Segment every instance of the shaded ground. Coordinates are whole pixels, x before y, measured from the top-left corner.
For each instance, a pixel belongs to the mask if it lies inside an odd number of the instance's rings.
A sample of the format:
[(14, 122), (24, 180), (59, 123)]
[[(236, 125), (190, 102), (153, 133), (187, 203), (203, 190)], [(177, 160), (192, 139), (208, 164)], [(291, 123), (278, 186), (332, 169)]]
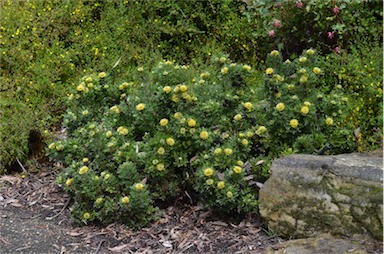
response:
[(264, 253), (267, 247), (284, 241), (278, 237), (270, 236), (263, 230), (258, 218), (250, 217), (238, 222), (228, 220), (223, 221), (215, 217), (210, 211), (198, 206), (170, 207), (163, 211), (163, 216), (160, 220), (146, 228), (135, 232), (125, 229), (122, 225), (113, 224), (103, 227), (88, 226), (84, 227), (77, 227), (71, 224), (69, 217), (69, 210), (68, 206), (70, 199), (54, 181), (56, 172), (53, 168), (45, 168), (42, 172), (28, 175), (23, 179), (19, 174), (0, 176), (0, 253)]

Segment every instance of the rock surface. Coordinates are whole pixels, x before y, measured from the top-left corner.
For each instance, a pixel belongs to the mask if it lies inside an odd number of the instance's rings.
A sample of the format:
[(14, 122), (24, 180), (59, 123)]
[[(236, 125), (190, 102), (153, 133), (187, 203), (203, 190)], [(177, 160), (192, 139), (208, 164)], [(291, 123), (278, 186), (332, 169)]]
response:
[(367, 249), (367, 243), (364, 241), (351, 240), (343, 239), (336, 239), (329, 235), (322, 235), (315, 238), (311, 238), (292, 240), (274, 245), (275, 246), (268, 247), (265, 254), (325, 254), (343, 254), (341, 253), (366, 254), (372, 252)]
[(272, 174), (261, 189), (259, 198), (260, 204), (260, 213), (268, 223), (269, 230), (285, 237), (300, 238), (314, 237), (322, 233), (329, 233), (336, 236), (349, 236), (360, 235), (382, 240), (383, 236), (383, 157), (367, 156), (360, 154), (347, 154), (334, 156), (300, 155), (291, 155), (274, 161), (271, 168)]

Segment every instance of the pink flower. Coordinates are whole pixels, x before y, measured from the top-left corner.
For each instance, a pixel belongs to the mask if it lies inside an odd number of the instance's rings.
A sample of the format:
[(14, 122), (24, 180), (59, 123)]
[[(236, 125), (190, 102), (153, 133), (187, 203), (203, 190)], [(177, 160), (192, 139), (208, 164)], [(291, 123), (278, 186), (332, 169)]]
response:
[(338, 14), (340, 10), (340, 8), (339, 7), (335, 5), (333, 9), (332, 8), (333, 13)]
[(295, 4), (296, 7), (301, 8), (302, 8), (304, 4), (300, 1), (296, 1)]
[(333, 31), (331, 32), (327, 32), (327, 35), (328, 39), (333, 39), (335, 35), (335, 32)]
[(274, 30), (270, 30), (268, 33), (269, 38), (270, 37), (274, 37), (275, 35), (275, 31)]
[(276, 28), (280, 28), (282, 25), (280, 20), (276, 20), (273, 24), (274, 27)]
[(334, 49), (335, 53), (339, 54), (340, 52), (341, 54), (341, 51), (339, 47), (335, 47)]

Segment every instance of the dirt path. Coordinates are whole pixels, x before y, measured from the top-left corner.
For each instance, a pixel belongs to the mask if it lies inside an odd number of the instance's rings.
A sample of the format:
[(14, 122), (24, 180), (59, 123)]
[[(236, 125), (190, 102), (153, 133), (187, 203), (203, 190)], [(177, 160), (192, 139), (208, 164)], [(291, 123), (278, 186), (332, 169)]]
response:
[(163, 211), (163, 216), (160, 220), (146, 228), (135, 232), (126, 229), (122, 226), (114, 224), (102, 227), (87, 226), (83, 227), (77, 227), (71, 224), (68, 210), (69, 197), (54, 182), (56, 173), (53, 169), (43, 171), (37, 174), (30, 174), (23, 179), (18, 175), (9, 175), (0, 177), (0, 253), (264, 253), (267, 247), (284, 241), (280, 238), (268, 235), (262, 228), (258, 218), (254, 217), (247, 218), (240, 222), (236, 222), (229, 220), (224, 221), (202, 207), (196, 206), (170, 207)]

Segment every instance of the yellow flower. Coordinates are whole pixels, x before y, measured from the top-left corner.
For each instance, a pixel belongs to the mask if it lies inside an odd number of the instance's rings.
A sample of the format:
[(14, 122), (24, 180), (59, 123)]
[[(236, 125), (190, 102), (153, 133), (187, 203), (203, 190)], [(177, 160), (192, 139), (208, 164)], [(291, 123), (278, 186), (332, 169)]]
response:
[(158, 148), (157, 152), (159, 155), (163, 155), (165, 153), (165, 149), (163, 147), (159, 147), (161, 148)]
[(327, 117), (325, 121), (326, 124), (329, 125), (333, 125), (333, 119), (329, 117)]
[(300, 83), (306, 83), (308, 80), (308, 76), (301, 76), (300, 81), (299, 79)]
[(93, 81), (92, 77), (87, 77), (86, 76), (85, 81), (89, 83)]
[(223, 63), (228, 59), (225, 57), (220, 57), (219, 61), (222, 63)]
[(274, 72), (273, 68), (267, 68), (265, 72), (267, 75), (270, 75), (274, 73)]
[(107, 131), (106, 134), (105, 134), (107, 138), (109, 138), (113, 135), (112, 131)]
[(234, 116), (234, 120), (239, 121), (242, 119), (242, 115), (241, 114), (237, 114)]
[(213, 175), (214, 171), (212, 168), (207, 168), (205, 169), (204, 170), (204, 175), (208, 177)]
[(307, 61), (307, 58), (305, 57), (300, 57), (299, 60), (300, 63), (303, 63)]
[(200, 134), (200, 138), (204, 140), (208, 139), (209, 135), (210, 134), (206, 131), (202, 131)]
[(74, 179), (72, 178), (68, 178), (70, 179), (67, 179), (65, 183), (67, 185), (65, 186), (69, 186), (73, 184)]
[(242, 145), (246, 146), (247, 144), (248, 146), (248, 142), (249, 143), (247, 139), (242, 139), (241, 141)]
[(100, 72), (98, 75), (99, 78), (105, 78), (106, 77), (106, 73), (104, 72)]
[(224, 153), (227, 155), (231, 155), (233, 152), (233, 150), (229, 148), (225, 148), (227, 149), (224, 149)]
[(137, 105), (136, 108), (139, 112), (140, 111), (144, 110), (145, 106), (145, 104), (143, 103), (141, 103)]
[(93, 83), (88, 83), (87, 86), (89, 88), (93, 88), (94, 87)]
[(247, 71), (250, 71), (251, 70), (251, 66), (247, 65), (243, 65), (243, 69)]
[(74, 100), (75, 99), (75, 95), (73, 94), (69, 94), (68, 97), (69, 100)]
[(82, 166), (79, 170), (79, 174), (82, 174), (80, 175), (87, 173), (89, 169), (87, 166)]
[(228, 73), (228, 70), (230, 70), (226, 67), (225, 67), (221, 69), (221, 73), (224, 74)]
[(316, 52), (312, 49), (308, 49), (307, 51), (306, 49), (306, 53), (309, 55), (314, 55), (315, 53)]
[(181, 128), (180, 129), (180, 134), (185, 135), (186, 131), (187, 130), (183, 127)]
[(246, 102), (245, 104), (244, 102), (244, 106), (243, 104), (244, 108), (245, 108), (249, 111), (251, 111), (253, 107), (252, 103), (250, 102)]
[(113, 105), (110, 109), (110, 111), (115, 112), (117, 114), (119, 114), (121, 112), (118, 106), (116, 104), (114, 107)]
[(120, 126), (119, 128), (118, 126), (117, 132), (121, 135), (127, 135), (129, 132), (130, 131), (126, 128), (122, 126)]
[(226, 194), (227, 198), (231, 199), (233, 197), (233, 193), (230, 191), (229, 190)]
[(144, 185), (143, 183), (137, 183), (136, 185), (135, 183), (135, 188), (138, 192), (139, 191), (143, 190), (145, 186)]
[(55, 149), (56, 145), (55, 143), (51, 143), (48, 147), (50, 149)]
[(99, 205), (105, 200), (101, 197), (100, 197), (96, 199), (95, 203)]
[(300, 111), (301, 111), (301, 113), (305, 115), (308, 114), (309, 110), (309, 107), (307, 106), (303, 106)]
[(242, 172), (242, 168), (239, 166), (235, 166), (233, 169), (233, 171), (237, 174), (243, 173)]
[(201, 73), (200, 76), (201, 78), (205, 78), (210, 76), (210, 73), (208, 72), (203, 72), (205, 73)]
[(267, 131), (267, 128), (264, 126), (259, 126), (256, 132), (256, 134), (261, 134)]
[(270, 55), (273, 56), (278, 56), (279, 55), (279, 51), (275, 50), (274, 50), (270, 52)]
[(165, 168), (164, 164), (162, 163), (160, 163), (156, 165), (156, 169), (159, 171), (163, 171)]
[(172, 89), (170, 86), (165, 86), (164, 88), (163, 86), (163, 91), (168, 94), (169, 93), (173, 90)]
[(82, 159), (83, 163), (88, 163), (89, 161), (89, 159), (88, 158), (84, 158)]
[(194, 134), (196, 130), (195, 128), (190, 128), (189, 132), (192, 134)]
[(127, 196), (125, 196), (121, 198), (121, 200), (122, 204), (126, 204), (130, 202), (130, 198)]
[(282, 111), (286, 108), (285, 107), (284, 103), (278, 103), (275, 108), (277, 109), (275, 110)]
[(220, 181), (217, 183), (217, 187), (220, 189), (223, 189), (225, 186), (225, 182), (224, 181)]
[(191, 127), (195, 127), (196, 125), (196, 120), (192, 119), (189, 119), (188, 122), (188, 126)]
[(301, 68), (298, 72), (301, 74), (306, 74), (307, 72), (308, 71), (304, 68)]
[(83, 214), (83, 219), (88, 220), (86, 219), (90, 219), (91, 216), (90, 213), (86, 212)]
[(180, 112), (176, 112), (174, 115), (175, 118), (177, 119), (181, 119), (182, 117), (182, 113)]
[(188, 89), (189, 88), (185, 85), (180, 85), (180, 91), (183, 93), (187, 91)]
[(175, 140), (172, 138), (168, 138), (167, 137), (166, 142), (169, 146), (173, 146), (175, 144)]
[(164, 118), (160, 120), (160, 125), (162, 126), (166, 126), (168, 124), (169, 120), (165, 118)]
[(309, 106), (307, 107), (311, 106), (311, 103), (307, 101), (306, 100), (303, 104), (306, 106)]
[(76, 90), (82, 92), (80, 91), (84, 91), (85, 87), (83, 82), (82, 84), (78, 85), (76, 89)]
[(140, 72), (144, 71), (144, 68), (143, 67), (140, 67), (136, 70)]
[(215, 156), (216, 155), (220, 155), (222, 153), (222, 149), (220, 148), (216, 148), (214, 151)]
[(297, 128), (297, 127), (299, 124), (298, 120), (296, 119), (291, 119), (290, 122), (291, 127), (293, 128)]
[(244, 164), (244, 162), (240, 160), (238, 160), (237, 163), (238, 166), (242, 167)]
[(207, 185), (213, 185), (214, 181), (213, 179), (207, 179), (206, 182)]
[(315, 74), (320, 74), (321, 73), (321, 69), (317, 67), (315, 67), (314, 66), (313, 71)]

